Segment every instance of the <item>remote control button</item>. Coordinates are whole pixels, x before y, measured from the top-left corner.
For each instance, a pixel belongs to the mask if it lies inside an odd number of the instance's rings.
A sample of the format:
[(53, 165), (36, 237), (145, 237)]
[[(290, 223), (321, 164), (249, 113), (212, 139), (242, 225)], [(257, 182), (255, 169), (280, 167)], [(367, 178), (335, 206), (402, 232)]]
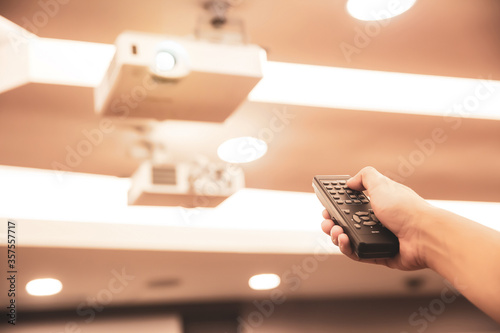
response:
[(333, 187), (331, 186), (326, 186), (326, 189), (329, 190), (333, 190)]
[(362, 228), (360, 227), (362, 226), (356, 223), (353, 225), (358, 229)]
[(370, 221), (370, 217), (366, 216), (361, 216), (360, 219), (364, 221)]
[(348, 204), (352, 204), (352, 200), (345, 200), (345, 203)]
[(361, 201), (357, 200), (353, 200), (353, 203), (356, 204), (361, 204)]
[(330, 182), (328, 181), (322, 181), (322, 184), (326, 186), (330, 184)]
[(381, 232), (378, 230), (371, 230), (372, 235), (373, 234), (377, 234)]
[(342, 180), (338, 182), (339, 184), (344, 185), (346, 184), (346, 181), (344, 180)]
[(350, 214), (350, 210), (349, 209), (345, 209), (342, 211), (346, 214)]
[(332, 190), (331, 191), (327, 191), (332, 195), (336, 194), (336, 191)]
[(354, 214), (353, 219), (354, 221), (358, 223), (361, 223), (361, 220), (359, 216), (355, 215)]
[(367, 221), (363, 222), (363, 225), (368, 226), (372, 226), (377, 225), (377, 223), (373, 221)]
[(363, 216), (369, 216), (369, 213), (364, 211), (360, 211), (356, 213), (356, 215)]
[(342, 190), (337, 192), (339, 193), (338, 194), (344, 195), (346, 193)]
[(338, 190), (342, 190), (342, 187), (340, 186), (335, 186), (335, 189)]
[(351, 194), (353, 193), (353, 190), (349, 189), (346, 189), (346, 193)]
[(336, 200), (336, 203), (340, 205), (344, 203), (342, 200)]
[(364, 199), (360, 201), (363, 203), (366, 204), (370, 203), (369, 202), (369, 200), (365, 199)]
[(331, 185), (337, 185), (337, 181), (331, 181)]
[(336, 195), (335, 195), (332, 197), (336, 200), (340, 200), (340, 196)]
[(357, 197), (355, 195), (351, 194), (347, 196), (349, 196), (349, 198), (353, 199), (357, 199)]

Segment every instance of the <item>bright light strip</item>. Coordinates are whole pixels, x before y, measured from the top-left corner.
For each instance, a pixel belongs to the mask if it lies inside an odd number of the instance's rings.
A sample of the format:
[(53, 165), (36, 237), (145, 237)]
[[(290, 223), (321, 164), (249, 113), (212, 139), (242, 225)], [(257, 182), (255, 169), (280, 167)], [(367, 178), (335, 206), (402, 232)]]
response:
[(45, 38), (35, 38), (30, 40), (29, 58), (30, 80), (34, 82), (57, 84), (89, 87), (93, 87), (97, 86), (108, 68), (115, 51), (115, 45)]
[(442, 116), (454, 116), (500, 120), (500, 81), (446, 77), (365, 70), (307, 65), (275, 62), (267, 62), (265, 66), (264, 77), (252, 91), (248, 97), (249, 101), (342, 109), (375, 111)]
[(248, 283), (249, 283), (250, 288), (254, 289), (255, 290), (268, 290), (273, 289), (279, 286), (281, 281), (279, 276), (275, 274), (271, 273), (266, 273), (268, 274), (261, 274), (255, 275), (250, 278)]
[(26, 290), (30, 295), (37, 296), (48, 296), (53, 295), (59, 293), (62, 289), (62, 284), (59, 280), (51, 278), (44, 278), (32, 280), (26, 284)]
[(346, 6), (347, 10), (351, 16), (360, 20), (367, 21), (380, 20), (392, 18), (405, 12), (413, 6), (416, 1), (417, 0), (349, 0)]
[(234, 138), (224, 141), (218, 148), (217, 153), (219, 157), (224, 161), (231, 163), (247, 163), (258, 159), (264, 156), (267, 151), (267, 145), (265, 141), (252, 137), (237, 137), (239, 138)]
[[(150, 225), (250, 230), (319, 231), (323, 207), (313, 193), (251, 189), (243, 189), (234, 194), (214, 209), (188, 209), (171, 207), (127, 206), (127, 192), (130, 185), (130, 180), (116, 177), (73, 173), (68, 172), (61, 175), (54, 171), (0, 166), (0, 182), (2, 186), (0, 192), (0, 215), (15, 219), (27, 219), (57, 221), (143, 225)], [(500, 203), (452, 201), (444, 201), (432, 200), (431, 204), (449, 210), (500, 231), (500, 223), (490, 217), (500, 215)]]

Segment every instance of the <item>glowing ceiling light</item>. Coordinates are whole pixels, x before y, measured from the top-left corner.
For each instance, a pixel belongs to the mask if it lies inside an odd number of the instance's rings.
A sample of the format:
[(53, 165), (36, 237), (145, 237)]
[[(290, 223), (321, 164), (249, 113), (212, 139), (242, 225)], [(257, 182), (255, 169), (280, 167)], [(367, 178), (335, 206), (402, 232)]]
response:
[(266, 290), (273, 289), (279, 286), (279, 285), (281, 281), (279, 276), (275, 274), (269, 273), (267, 274), (260, 274), (252, 276), (249, 280), (249, 285), (252, 289), (257, 290)]
[(27, 283), (26, 287), (26, 291), (31, 295), (36, 296), (46, 296), (53, 295), (59, 293), (62, 289), (62, 284), (59, 280), (51, 278), (43, 278), (41, 279), (36, 279), (31, 281)]
[(219, 147), (217, 151), (219, 157), (223, 160), (230, 163), (245, 163), (253, 161), (258, 159), (265, 155), (267, 151), (267, 144), (262, 140), (256, 138), (250, 137), (239, 137), (230, 139), (222, 143)]
[(100, 83), (108, 67), (115, 52), (114, 45), (86, 42), (45, 38), (35, 38), (29, 41), (29, 80), (33, 82), (91, 87), (94, 87)]
[(489, 79), (475, 79), (366, 70), (275, 62), (265, 63), (265, 76), (249, 94), (248, 99), (254, 102), (272, 103), (341, 109), (416, 114), (449, 117), (458, 117), (500, 120), (500, 81)]
[(403, 13), (410, 9), (417, 0), (349, 0), (347, 3), (347, 10), (351, 16), (360, 20), (367, 21), (383, 20), (394, 17)]

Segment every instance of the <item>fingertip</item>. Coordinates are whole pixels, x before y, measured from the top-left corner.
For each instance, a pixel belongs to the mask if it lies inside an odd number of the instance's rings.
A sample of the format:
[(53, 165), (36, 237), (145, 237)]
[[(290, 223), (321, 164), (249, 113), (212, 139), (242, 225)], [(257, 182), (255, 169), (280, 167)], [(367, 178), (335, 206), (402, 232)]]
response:
[(352, 254), (353, 253), (351, 248), (348, 236), (345, 234), (340, 234), (338, 237), (338, 245), (342, 253), (350, 257)]
[(332, 228), (334, 224), (332, 220), (326, 219), (322, 221), (321, 224), (322, 231), (328, 235), (330, 235), (331, 231)]

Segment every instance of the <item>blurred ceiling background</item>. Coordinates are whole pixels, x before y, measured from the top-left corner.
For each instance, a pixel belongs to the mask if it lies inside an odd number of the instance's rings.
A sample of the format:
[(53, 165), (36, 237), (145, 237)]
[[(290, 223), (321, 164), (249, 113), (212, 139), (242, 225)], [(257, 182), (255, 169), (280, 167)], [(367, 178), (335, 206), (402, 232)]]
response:
[[(371, 165), (411, 187), (427, 199), (500, 202), (500, 121), (459, 117), (460, 125), (454, 129), (444, 117), (275, 104), (246, 101), (222, 124), (178, 122), (165, 122), (164, 144), (174, 153), (189, 158), (200, 155), (215, 159), (217, 147), (225, 139), (241, 135), (257, 135), (279, 111), (293, 116), (287, 125), (268, 142), (269, 152), (261, 159), (244, 165), (246, 188), (312, 193), (311, 178), (318, 174), (354, 174), (365, 165)], [(20, 286), (35, 276), (56, 275), (66, 280), (64, 292), (51, 299), (35, 299), (20, 291), (21, 306), (27, 311), (73, 309), (84, 300), (105, 288), (112, 270), (124, 268), (138, 279), (112, 300), (113, 307), (191, 302), (254, 300), (269, 296), (248, 289), (247, 280), (252, 273), (272, 270), (282, 275), (295, 267), (307, 266), (322, 235), (318, 232), (295, 231), (286, 234), (289, 241), (268, 251), (259, 251), (283, 236), (269, 231), (179, 230), (166, 227), (114, 226), (56, 221), (34, 221), (18, 222), (26, 241), (19, 251), (23, 270)], [(418, 0), (411, 10), (381, 25), (355, 20), (345, 11), (345, 0), (236, 0), (228, 15), (244, 22), (250, 43), (263, 47), (272, 61), (372, 70), (480, 79), (500, 80), (500, 2), (493, 0)], [(64, 161), (68, 149), (83, 139), (82, 130), (99, 127), (100, 117), (93, 112), (93, 88), (31, 83), (0, 94), (0, 165), (51, 170), (54, 161)], [(180, 36), (193, 35), (198, 18), (205, 13), (202, 0), (119, 0), (51, 1), (52, 7), (46, 7), (38, 0), (5, 1), (0, 2), (0, 15), (42, 37), (112, 44), (121, 31), (132, 30)], [(318, 251), (330, 257), (324, 264), (317, 260), (310, 279), (303, 279), (299, 292), (291, 291), (292, 281), (282, 291), (293, 299), (372, 296), (414, 297), (413, 279), (426, 281), (418, 288), (419, 295), (438, 295), (444, 282), (430, 271), (406, 273), (351, 262), (326, 247)], [(122, 126), (115, 130), (71, 171), (108, 176), (129, 177), (143, 161), (129, 152), (144, 134), (129, 126)], [(419, 165), (410, 163), (413, 153), (422, 151), (421, 143), (430, 139), (435, 128), (444, 130), (446, 141), (436, 144)], [(45, 24), (35, 25), (39, 11), (53, 13)], [(170, 240), (181, 239), (186, 245), (182, 248), (162, 243), (162, 236)], [(241, 239), (242, 244), (212, 245), (229, 238)], [(356, 47), (356, 52), (347, 55), (341, 46), (347, 44)], [(306, 223), (320, 223), (319, 212)], [(461, 101), (450, 101), (449, 108)]]

